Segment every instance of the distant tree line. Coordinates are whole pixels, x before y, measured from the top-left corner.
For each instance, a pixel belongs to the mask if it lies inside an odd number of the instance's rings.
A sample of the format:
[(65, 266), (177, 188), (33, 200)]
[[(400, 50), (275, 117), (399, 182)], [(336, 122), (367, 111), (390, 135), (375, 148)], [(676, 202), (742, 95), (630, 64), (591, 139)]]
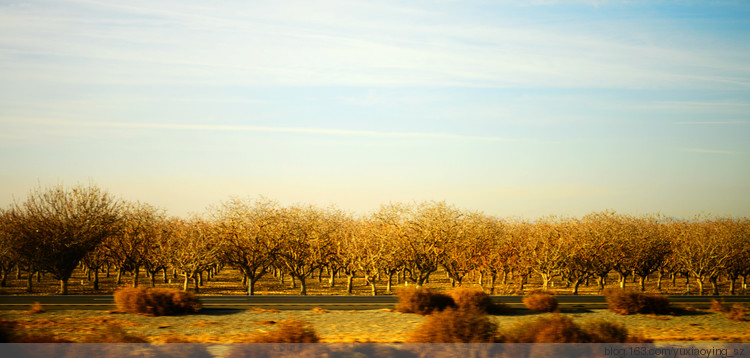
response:
[(538, 220), (506, 220), (477, 212), (460, 210), (444, 202), (396, 203), (384, 205), (369, 215), (357, 217), (335, 208), (322, 208), (310, 205), (282, 206), (269, 199), (230, 199), (211, 208), (203, 215), (184, 219), (165, 216), (163, 211), (147, 204), (121, 200), (94, 186), (79, 186), (69, 189), (60, 185), (31, 191), (26, 199), (0, 211), (0, 286), (4, 286), (12, 269), (27, 272), (27, 291), (32, 292), (32, 275), (47, 272), (60, 282), (59, 294), (68, 294), (68, 281), (75, 269), (81, 267), (92, 277), (94, 290), (98, 290), (99, 274), (103, 269), (117, 269), (117, 283), (121, 283), (123, 273), (131, 273), (133, 287), (139, 285), (140, 271), (146, 273), (151, 285), (179, 274), (184, 280), (183, 289), (199, 291), (204, 276), (210, 277), (227, 265), (240, 271), (248, 295), (254, 294), (257, 281), (266, 275), (290, 276), (302, 295), (307, 294), (307, 280), (314, 275), (328, 274), (333, 288), (335, 275), (347, 276), (347, 291), (351, 293), (353, 277), (364, 277), (374, 296), (379, 282), (389, 294), (395, 277), (422, 287), (438, 269), (447, 273), (453, 285), (461, 285), (469, 275), (479, 274), (479, 283), (494, 294), (497, 282), (517, 284), (521, 292), (532, 274), (540, 278), (545, 290), (554, 282), (566, 283), (577, 294), (579, 285), (594, 279), (602, 290), (610, 273), (617, 273), (620, 288), (626, 288), (627, 278), (638, 278), (638, 288), (645, 291), (645, 279), (656, 276), (656, 289), (661, 289), (664, 280), (684, 279), (689, 292), (692, 281), (701, 295), (709, 287), (711, 294), (719, 294), (719, 278), (729, 281), (729, 294), (736, 294), (738, 280), (745, 290), (750, 269), (750, 219), (706, 216), (685, 220), (656, 215), (632, 216), (609, 211), (593, 213), (579, 218), (546, 217)]

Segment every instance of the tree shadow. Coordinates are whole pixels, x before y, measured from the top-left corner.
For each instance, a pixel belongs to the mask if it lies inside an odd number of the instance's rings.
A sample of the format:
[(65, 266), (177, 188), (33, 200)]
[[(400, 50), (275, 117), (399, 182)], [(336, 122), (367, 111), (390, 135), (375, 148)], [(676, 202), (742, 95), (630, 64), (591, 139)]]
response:
[(201, 315), (216, 316), (223, 316), (239, 314), (248, 310), (242, 309), (237, 309), (217, 308), (203, 308), (197, 313)]

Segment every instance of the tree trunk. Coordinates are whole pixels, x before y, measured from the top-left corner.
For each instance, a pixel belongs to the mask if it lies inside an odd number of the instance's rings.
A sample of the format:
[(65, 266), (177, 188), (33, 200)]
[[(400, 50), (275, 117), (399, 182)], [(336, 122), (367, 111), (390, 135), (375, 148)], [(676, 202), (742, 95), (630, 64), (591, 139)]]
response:
[(162, 269), (163, 275), (163, 280), (165, 284), (168, 283), (168, 276), (167, 269), (166, 267)]
[(93, 273), (93, 289), (94, 291), (98, 291), (99, 289), (99, 269), (95, 269)]
[(657, 290), (661, 290), (662, 289), (662, 285), (663, 273), (664, 275), (663, 271), (660, 270), (658, 274), (657, 283)]
[(624, 290), (626, 286), (626, 280), (628, 275), (627, 274), (619, 273), (620, 277), (620, 288)]
[(60, 294), (63, 295), (67, 295), (68, 293), (68, 278), (63, 278), (65, 279), (60, 279)]
[[(307, 295), (306, 286), (306, 278), (302, 277), (299, 277), (300, 283), (300, 293), (298, 294), (306, 296)], [(294, 278), (291, 279), (294, 281)]]
[(731, 295), (735, 295), (735, 285), (736, 277), (733, 277), (729, 279), (730, 281), (730, 293)]
[(36, 279), (38, 283), (41, 282), (42, 277), (43, 273), (41, 271), (37, 271), (36, 274)]
[(639, 276), (639, 280), (640, 288), (641, 292), (645, 292), (645, 276)]
[(133, 280), (132, 287), (134, 287), (134, 288), (138, 286), (138, 282), (140, 274), (140, 268), (136, 266), (133, 272)]
[(329, 269), (329, 288), (334, 288), (335, 286), (335, 272), (333, 269)]
[(478, 284), (481, 286), (485, 285), (484, 284), (484, 271), (480, 271), (479, 274)]
[(16, 279), (21, 279), (21, 269), (20, 265), (17, 265), (16, 268)]
[(350, 294), (352, 293), (353, 279), (353, 275), (351, 274), (347, 274), (347, 293)]
[(150, 276), (151, 288), (155, 288), (156, 286), (156, 276), (157, 272), (151, 272)]
[(698, 283), (699, 293), (699, 295), (703, 295), (703, 278), (699, 276), (696, 279)]
[(201, 286), (203, 286), (203, 277), (204, 273), (202, 270), (200, 273), (199, 271), (197, 275), (196, 276), (196, 281), (197, 279), (196, 285)]
[(199, 289), (201, 281), (201, 274), (199, 273), (195, 274), (193, 274), (193, 280), (195, 292), (196, 294), (199, 293)]
[(7, 287), (7, 279), (9, 272), (9, 270), (4, 270), (3, 274), (2, 275), (2, 279), (0, 282), (0, 287)]
[(388, 277), (386, 289), (386, 293), (390, 294), (391, 293), (391, 289), (393, 273), (394, 272), (390, 271), (388, 273)]
[(26, 292), (28, 293), (32, 293), (33, 291), (32, 283), (33, 281), (33, 272), (31, 271), (29, 271), (27, 278), (27, 285)]
[(551, 279), (550, 274), (546, 273), (541, 273), (541, 277), (543, 282), (543, 290), (546, 291), (548, 290), (549, 284), (550, 279)]
[(256, 282), (254, 279), (246, 275), (247, 279), (247, 295), (250, 296), (254, 295), (254, 286)]
[(291, 275), (290, 274), (291, 283), (291, 287), (292, 289), (296, 288), (296, 284), (295, 277)]
[(318, 271), (317, 280), (319, 284), (322, 283), (322, 278), (323, 268), (322, 268), (318, 269)]
[(578, 291), (580, 283), (581, 283), (581, 279), (576, 279), (573, 283), (573, 295), (578, 295)]
[(377, 295), (377, 291), (374, 279), (370, 281), (371, 290), (372, 296), (376, 296)]
[(110, 266), (109, 263), (106, 267), (106, 271), (105, 274), (106, 274), (105, 278), (109, 278), (110, 276)]
[(183, 284), (183, 290), (186, 291), (188, 290), (189, 281), (189, 277), (187, 273), (186, 272), (184, 276), (185, 276)]
[[(494, 294), (495, 292), (495, 284), (497, 275), (496, 272), (493, 271), (490, 275), (490, 294)], [(504, 274), (505, 276), (505, 273)]]
[(116, 284), (119, 285), (123, 282), (122, 281), (123, 269), (122, 268), (118, 268), (118, 271), (116, 279)]
[(718, 278), (717, 276), (710, 276), (709, 279), (710, 284), (711, 282), (712, 288), (712, 295), (719, 295), (718, 286), (717, 282)]

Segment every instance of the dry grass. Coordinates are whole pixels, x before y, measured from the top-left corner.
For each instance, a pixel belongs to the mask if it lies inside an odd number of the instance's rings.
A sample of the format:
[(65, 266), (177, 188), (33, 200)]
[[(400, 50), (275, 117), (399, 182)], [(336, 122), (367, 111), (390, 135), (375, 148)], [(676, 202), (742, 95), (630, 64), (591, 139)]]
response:
[(115, 302), (119, 310), (130, 313), (142, 314), (154, 316), (173, 315), (198, 312), (201, 308), (198, 298), (193, 294), (188, 292), (172, 289), (127, 288), (123, 288), (115, 292), (114, 296)]
[(618, 290), (606, 290), (604, 293), (610, 310), (615, 313), (624, 315), (637, 313), (652, 314), (670, 314), (670, 305), (668, 297), (662, 295), (646, 294), (634, 291)]
[(293, 320), (288, 320), (276, 323), (277, 329), (266, 332), (260, 332), (253, 335), (251, 337), (246, 343), (316, 343), (321, 340), (313, 328), (309, 323)]
[(456, 305), (452, 297), (446, 294), (426, 289), (412, 289), (406, 288), (397, 290), (396, 295), (400, 298), (395, 310), (404, 313), (414, 313), (422, 315), (428, 315), (433, 312), (438, 312), (450, 307), (455, 308)]
[(480, 314), (470, 310), (448, 308), (443, 311), (434, 313), (428, 316), (425, 322), (416, 329), (410, 336), (407, 341), (411, 343), (490, 343), (494, 342), (497, 329), (496, 325), (489, 320), (486, 315)]
[(728, 310), (727, 315), (728, 318), (733, 321), (740, 322), (747, 321), (747, 313), (749, 309), (745, 306), (738, 304), (734, 304), (730, 310)]
[(526, 307), (531, 310), (537, 312), (553, 312), (557, 311), (558, 307), (558, 303), (557, 299), (553, 296), (547, 293), (539, 292), (534, 292), (528, 296), (524, 297), (523, 301)]

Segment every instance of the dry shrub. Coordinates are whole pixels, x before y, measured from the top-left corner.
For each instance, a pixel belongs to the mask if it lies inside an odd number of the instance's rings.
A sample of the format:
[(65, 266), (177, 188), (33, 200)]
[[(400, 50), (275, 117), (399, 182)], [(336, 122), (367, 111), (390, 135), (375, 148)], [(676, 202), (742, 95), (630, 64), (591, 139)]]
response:
[(709, 309), (709, 310), (714, 312), (725, 313), (730, 311), (729, 307), (725, 304), (715, 299), (711, 299), (711, 305)]
[(4, 320), (0, 319), (0, 343), (8, 343), (13, 341), (16, 336), (16, 332), (18, 324), (17, 322), (10, 320)]
[(523, 298), (523, 301), (527, 308), (533, 311), (538, 312), (555, 312), (558, 307), (558, 303), (557, 299), (553, 296), (549, 294), (540, 292), (535, 292)]
[(616, 313), (625, 315), (635, 313), (658, 314), (670, 314), (670, 305), (668, 297), (662, 295), (646, 294), (633, 291), (615, 290), (606, 290), (604, 293), (610, 310)]
[(324, 309), (317, 307), (316, 307), (312, 309), (312, 312), (319, 313), (328, 313), (328, 311)]
[(510, 343), (586, 343), (590, 341), (588, 335), (568, 317), (557, 315), (545, 318), (543, 317), (530, 322), (525, 322), (514, 326), (509, 331), (505, 332), (500, 335), (502, 341)]
[(428, 289), (399, 289), (396, 293), (399, 299), (396, 310), (403, 313), (416, 313), (422, 315), (427, 315), (435, 311), (442, 311), (449, 307), (455, 308), (456, 304), (451, 296)]
[(142, 314), (155, 316), (168, 315), (173, 315), (198, 312), (201, 308), (200, 302), (194, 294), (187, 292), (174, 289), (129, 288), (124, 288), (116, 291), (114, 295), (115, 301), (119, 310), (130, 313)]
[(622, 324), (604, 320), (593, 320), (584, 323), (581, 328), (588, 334), (590, 342), (603, 343), (622, 343), (627, 341), (628, 337), (628, 330)]
[(510, 308), (506, 305), (501, 303), (494, 303), (489, 295), (482, 290), (469, 288), (455, 288), (448, 292), (458, 309), (480, 314), (501, 314), (509, 312)]
[(248, 343), (317, 343), (320, 339), (313, 328), (309, 323), (293, 320), (289, 320), (280, 322), (275, 325), (279, 328), (272, 331), (265, 332), (261, 332), (254, 334)]
[(748, 308), (742, 305), (738, 304), (734, 304), (730, 310), (728, 312), (727, 316), (730, 320), (740, 322), (745, 321), (747, 320), (747, 316)]
[(25, 314), (31, 315), (33, 314), (37, 314), (47, 312), (39, 302), (36, 302), (30, 306), (29, 310), (25, 311)]
[(486, 315), (478, 314), (472, 311), (452, 308), (448, 308), (443, 311), (434, 313), (428, 316), (425, 322), (416, 329), (407, 340), (407, 342), (414, 343), (491, 343), (495, 341), (496, 325), (489, 320)]
[(627, 329), (622, 324), (601, 320), (586, 321), (582, 326), (577, 325), (570, 317), (557, 315), (549, 317), (542, 317), (530, 322), (526, 322), (514, 325), (508, 330), (498, 333), (497, 340), (501, 342), (512, 343), (647, 343), (651, 341), (641, 337), (629, 336)]

